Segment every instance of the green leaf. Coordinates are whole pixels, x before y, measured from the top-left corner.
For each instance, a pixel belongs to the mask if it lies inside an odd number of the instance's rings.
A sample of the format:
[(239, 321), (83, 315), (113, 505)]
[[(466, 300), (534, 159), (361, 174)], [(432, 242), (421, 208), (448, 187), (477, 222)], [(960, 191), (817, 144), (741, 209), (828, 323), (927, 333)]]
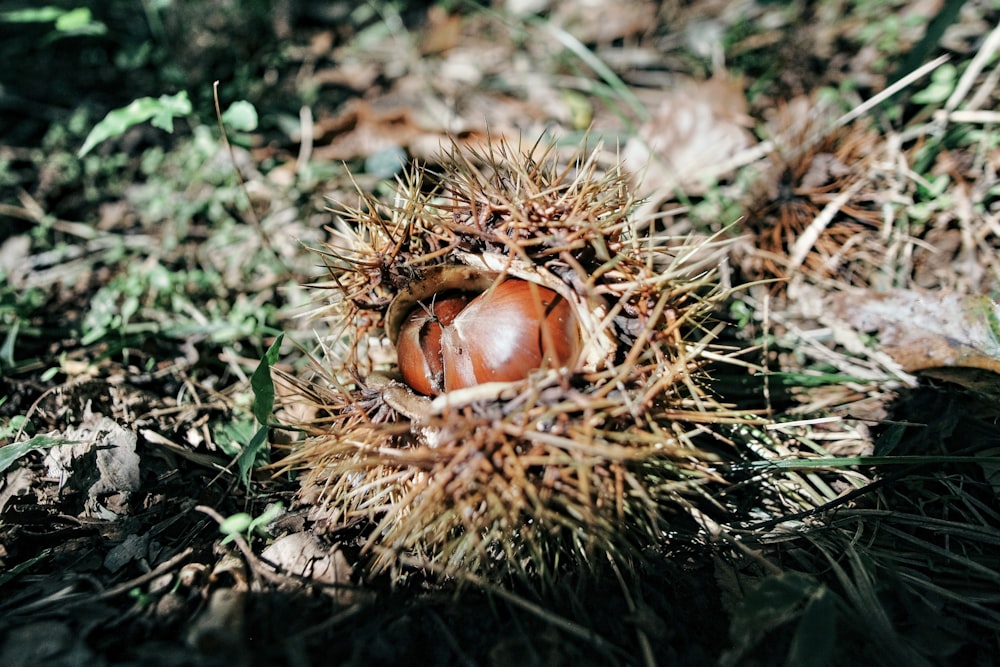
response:
[(133, 126), (148, 121), (155, 127), (169, 132), (173, 132), (173, 119), (191, 114), (192, 106), (185, 90), (172, 96), (164, 95), (157, 98), (147, 97), (136, 99), (125, 107), (113, 110), (91, 130), (77, 156), (82, 157), (91, 151), (98, 144), (110, 138), (119, 136)]
[[(9, 439), (13, 437), (30, 423), (24, 415), (14, 415), (8, 420), (6, 424), (0, 424), (0, 439)], [(7, 401), (7, 395), (0, 398), (0, 407)]]
[(253, 518), (249, 513), (241, 512), (232, 515), (224, 519), (219, 527), (220, 532), (227, 536), (222, 543), (224, 544), (230, 541), (234, 535), (238, 535), (244, 533), (252, 523)]
[(75, 444), (75, 442), (61, 438), (57, 438), (49, 436), (40, 435), (32, 438), (26, 441), (7, 445), (0, 448), (0, 473), (4, 472), (16, 461), (33, 450), (68, 444)]
[(267, 537), (266, 528), (269, 524), (280, 516), (284, 509), (283, 504), (279, 501), (269, 505), (263, 513), (258, 517), (254, 518), (247, 528), (248, 532), (255, 532), (259, 535)]
[(249, 486), (250, 474), (254, 467), (259, 463), (259, 459), (266, 464), (269, 458), (268, 452), (265, 447), (268, 443), (267, 436), (270, 429), (266, 426), (262, 426), (255, 434), (251, 440), (242, 450), (237, 459), (237, 465), (239, 470), (241, 482), (246, 486)]
[(957, 69), (952, 64), (945, 64), (934, 71), (931, 76), (931, 83), (925, 88), (912, 96), (912, 101), (919, 104), (937, 104), (946, 101), (953, 91), (957, 80)]
[(85, 7), (81, 7), (66, 12), (59, 16), (55, 22), (55, 27), (58, 32), (73, 35), (94, 35), (105, 34), (107, 30), (106, 26), (101, 22), (93, 20), (91, 10)]
[(5, 572), (0, 573), (0, 588), (19, 576), (35, 564), (49, 557), (52, 551), (51, 549), (46, 549), (35, 556), (27, 560), (12, 567)]
[(269, 423), (275, 396), (273, 383), (270, 372), (270, 368), (277, 360), (280, 347), (284, 334), (280, 334), (271, 345), (258, 365), (251, 378), (251, 386), (254, 393), (253, 413), (260, 424), (265, 425)]
[(260, 516), (255, 517), (245, 512), (236, 513), (224, 519), (220, 526), (220, 532), (226, 535), (221, 544), (229, 543), (236, 535), (245, 534), (249, 539), (251, 532), (267, 537), (266, 526), (280, 516), (284, 509), (282, 502), (277, 502), (269, 505)]
[(46, 6), (37, 8), (22, 9), (0, 12), (0, 23), (54, 23), (54, 31), (47, 36), (44, 42), (48, 43), (66, 37), (93, 35), (102, 35), (107, 33), (107, 27), (104, 23), (94, 20), (91, 10), (86, 7), (82, 7), (66, 10), (56, 7)]
[(66, 13), (65, 10), (55, 7), (48, 6), (44, 7), (20, 9), (3, 12), (0, 12), (0, 22), (5, 23), (43, 23), (52, 22), (57, 20)]
[(13, 367), (15, 363), (14, 354), (15, 345), (21, 322), (20, 318), (14, 317), (13, 321), (2, 344), (0, 344), (0, 365), (5, 365), (9, 367)]
[(791, 643), (785, 664), (796, 667), (821, 667), (831, 663), (836, 640), (835, 624), (836, 612), (833, 594), (824, 586), (820, 586), (812, 595), (800, 619)]
[(240, 418), (232, 421), (222, 422), (216, 422), (212, 428), (212, 434), (217, 446), (228, 456), (233, 457), (242, 452), (243, 444), (251, 440), (257, 427), (256, 419)]
[(244, 101), (235, 101), (222, 115), (222, 121), (228, 126), (237, 131), (244, 132), (251, 132), (257, 129), (258, 125), (258, 115), (256, 109), (250, 102)]

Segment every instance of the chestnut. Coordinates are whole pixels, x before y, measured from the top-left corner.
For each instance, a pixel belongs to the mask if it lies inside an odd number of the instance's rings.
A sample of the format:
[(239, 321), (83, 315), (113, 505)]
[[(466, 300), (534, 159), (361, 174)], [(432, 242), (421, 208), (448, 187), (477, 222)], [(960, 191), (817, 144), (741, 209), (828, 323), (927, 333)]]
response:
[(555, 291), (526, 280), (506, 279), (477, 295), (455, 290), (445, 291), (417, 302), (402, 321), (396, 341), (399, 368), (405, 382), (417, 392), (428, 395), (469, 387), (488, 382), (516, 381), (526, 378), (529, 373), (544, 366), (563, 366), (575, 363), (582, 347), (580, 331), (569, 302)]

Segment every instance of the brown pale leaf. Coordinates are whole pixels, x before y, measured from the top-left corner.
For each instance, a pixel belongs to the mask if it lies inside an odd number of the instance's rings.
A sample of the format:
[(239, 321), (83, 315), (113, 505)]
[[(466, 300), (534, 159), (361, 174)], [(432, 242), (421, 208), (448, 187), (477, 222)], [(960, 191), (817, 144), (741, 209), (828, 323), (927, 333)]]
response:
[(199, 652), (216, 657), (225, 657), (230, 664), (249, 664), (246, 611), (248, 597), (246, 591), (224, 588), (220, 588), (213, 591), (208, 601), (207, 606), (195, 620), (189, 629), (186, 638), (188, 644)]
[(881, 347), (906, 371), (947, 380), (989, 395), (1000, 394), (1000, 304), (987, 296), (964, 296), (954, 293), (915, 289), (899, 289), (883, 294), (855, 291), (843, 293), (832, 299), (837, 315), (859, 330), (877, 335)]
[(670, 90), (664, 91), (649, 121), (639, 128), (638, 137), (628, 140), (623, 155), (624, 166), (640, 180), (639, 194), (645, 196), (656, 190), (680, 186), (689, 194), (700, 194), (715, 178), (725, 175), (723, 165), (731, 157), (752, 145), (754, 138), (748, 128), (752, 122), (748, 115), (742, 80), (716, 77), (705, 81), (683, 80)]
[(435, 5), (428, 9), (427, 16), (428, 25), (422, 36), (421, 45), (421, 52), (426, 55), (443, 53), (458, 45), (461, 39), (462, 15), (454, 13), (450, 13), (442, 7)]
[(73, 488), (86, 491), (84, 516), (113, 520), (128, 512), (127, 500), (130, 493), (140, 488), (140, 460), (136, 450), (137, 438), (135, 433), (125, 429), (108, 416), (88, 414), (82, 424), (66, 430), (62, 437), (77, 444), (54, 447), (47, 451), (45, 461), (50, 477), (59, 479), (61, 484), (70, 484)]
[(311, 532), (297, 532), (278, 538), (262, 551), (262, 557), (286, 572), (327, 584), (345, 584), (350, 582), (352, 568), (343, 553), (339, 550), (332, 551), (320, 544), (317, 538)]
[(335, 117), (318, 121), (314, 130), (320, 145), (314, 152), (315, 157), (330, 161), (347, 160), (359, 157), (366, 157), (395, 146), (405, 146), (424, 131), (418, 124), (410, 107), (406, 105), (374, 104), (359, 99), (348, 103), (343, 111)]
[(604, 44), (620, 39), (625, 39), (645, 32), (649, 26), (655, 23), (658, 3), (645, 1), (608, 3), (591, 1), (553, 3), (553, 12), (552, 21), (559, 25), (581, 42), (587, 44), (593, 43)]

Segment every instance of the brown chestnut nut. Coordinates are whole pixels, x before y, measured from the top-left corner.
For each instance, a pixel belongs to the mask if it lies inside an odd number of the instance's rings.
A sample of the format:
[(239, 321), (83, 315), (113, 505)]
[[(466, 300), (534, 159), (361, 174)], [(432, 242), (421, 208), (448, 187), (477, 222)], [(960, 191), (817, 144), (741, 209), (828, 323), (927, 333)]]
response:
[(444, 292), (416, 305), (402, 323), (396, 343), (399, 367), (405, 382), (419, 393), (430, 395), (496, 381), (513, 381), (523, 379), (532, 371), (548, 365), (561, 366), (575, 363), (582, 345), (580, 332), (568, 301), (555, 291), (525, 280), (509, 279), (476, 296), (460, 292)]

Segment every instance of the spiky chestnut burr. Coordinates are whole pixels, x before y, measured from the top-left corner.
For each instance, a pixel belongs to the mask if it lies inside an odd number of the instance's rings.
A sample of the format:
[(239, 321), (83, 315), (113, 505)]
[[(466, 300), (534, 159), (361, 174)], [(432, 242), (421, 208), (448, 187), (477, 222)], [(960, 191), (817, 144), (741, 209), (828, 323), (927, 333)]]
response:
[(801, 97), (779, 106), (767, 126), (776, 146), (764, 163), (760, 179), (747, 201), (747, 223), (752, 233), (753, 248), (740, 260), (749, 278), (772, 277), (787, 278), (802, 269), (813, 276), (838, 278), (848, 283), (866, 285), (873, 268), (879, 267), (884, 250), (878, 232), (882, 219), (883, 196), (875, 180), (878, 170), (872, 167), (879, 145), (877, 136), (862, 120), (846, 126), (834, 122), (823, 105), (812, 99)]
[[(302, 396), (319, 407), (324, 418), (304, 427), (310, 435), (285, 458), (284, 465), (306, 470), (301, 498), (315, 506), (314, 516), (333, 528), (362, 520), (374, 523), (365, 545), (373, 572), (420, 562), (442, 570), (551, 578), (560, 566), (606, 558), (625, 558), (661, 544), (671, 532), (671, 516), (682, 515), (707, 482), (718, 481), (711, 456), (691, 443), (690, 432), (726, 416), (697, 383), (703, 354), (714, 335), (703, 323), (722, 291), (714, 274), (722, 253), (705, 241), (687, 245), (657, 238), (653, 223), (629, 219), (634, 203), (619, 168), (601, 169), (597, 150), (561, 161), (551, 145), (519, 153), (502, 143), (480, 152), (456, 147), (444, 156), (434, 188), (425, 183), (428, 171), (416, 167), (399, 184), (393, 205), (364, 196), (359, 206), (341, 211), (337, 240), (325, 249), (332, 298), (325, 311), (336, 327), (321, 367), (326, 380), (302, 388)], [(528, 286), (517, 290), (531, 345), (540, 358), (513, 381), (451, 384), (444, 381), (448, 350), (451, 323), (477, 299), (488, 298), (514, 281)], [(565, 303), (566, 311), (551, 330), (544, 309)], [(572, 352), (546, 354), (561, 335), (571, 341)], [(416, 380), (398, 367), (409, 364), (415, 348), (419, 350)], [(490, 346), (489, 323), (467, 342)]]

